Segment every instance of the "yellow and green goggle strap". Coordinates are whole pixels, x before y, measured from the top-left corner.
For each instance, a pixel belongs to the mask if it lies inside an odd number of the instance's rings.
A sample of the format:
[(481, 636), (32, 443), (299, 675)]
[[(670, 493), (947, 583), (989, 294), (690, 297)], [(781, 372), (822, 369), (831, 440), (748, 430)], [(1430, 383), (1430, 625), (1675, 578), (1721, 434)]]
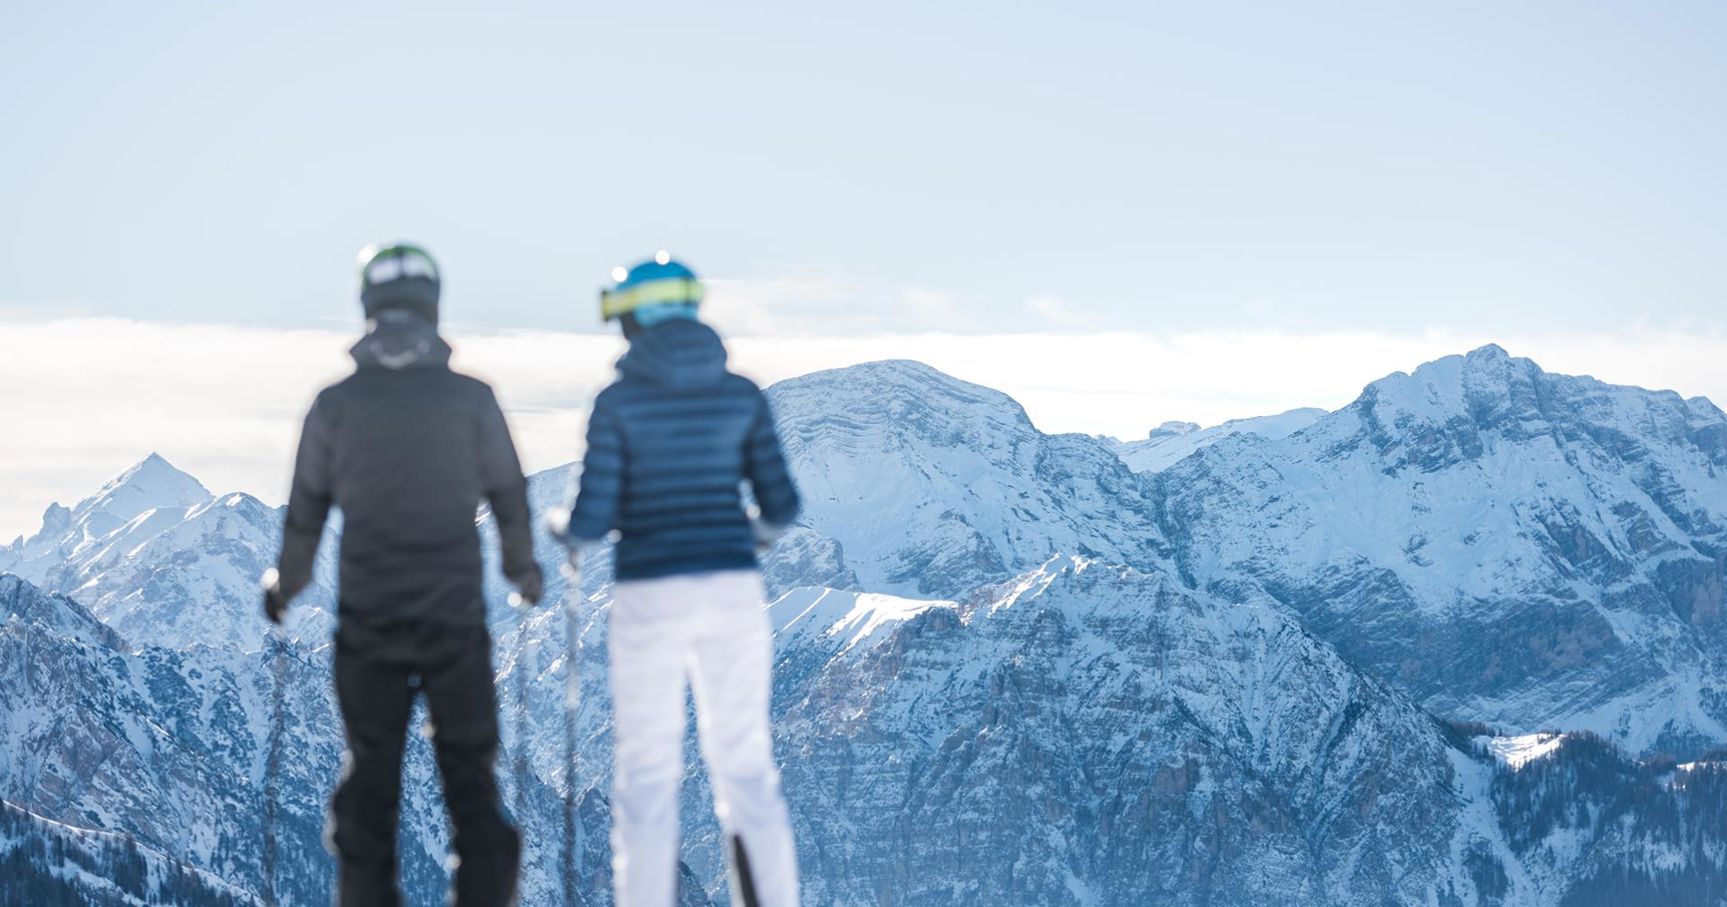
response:
[(601, 289), (600, 304), (602, 319), (606, 321), (614, 320), (641, 306), (670, 303), (699, 304), (703, 298), (703, 288), (700, 282), (692, 278), (669, 278), (654, 280), (615, 290)]

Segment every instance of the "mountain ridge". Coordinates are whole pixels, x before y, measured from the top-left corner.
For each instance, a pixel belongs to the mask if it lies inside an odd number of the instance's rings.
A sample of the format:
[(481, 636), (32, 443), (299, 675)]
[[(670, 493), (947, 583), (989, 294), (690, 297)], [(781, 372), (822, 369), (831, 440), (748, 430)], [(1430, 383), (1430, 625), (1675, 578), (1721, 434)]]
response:
[[(1012, 399), (912, 362), (875, 363), (782, 381), (767, 390), (809, 509), (764, 562), (776, 633), (775, 725), (811, 900), (838, 905), (1032, 903), (1267, 905), (1299, 901), (1345, 907), (1418, 902), (1475, 907), (1588, 903), (1596, 895), (1719, 907), (1727, 805), (1704, 750), (1727, 734), (1714, 726), (1719, 557), (1718, 409), (1679, 397), (1529, 371), (1502, 350), (1485, 349), (1371, 384), (1354, 404), (1280, 436), (1228, 433), (1159, 470), (1135, 473), (1106, 439), (1041, 433)], [(584, 877), (603, 880), (610, 708), (599, 694), (579, 698), (577, 764), (561, 764), (563, 675), (574, 668), (584, 692), (603, 689), (609, 554), (603, 546), (588, 557), (579, 588), (548, 572), (548, 599), (576, 601), (579, 648), (563, 652), (562, 610), (511, 610), (491, 563), (488, 590), (506, 732), (503, 767), (522, 756), (530, 805), (527, 904), (549, 902), (561, 796), (579, 803)], [(0, 621), (1, 665), (54, 665), (6, 686), (57, 691), (58, 702), (122, 702), (164, 730), (249, 743), (253, 776), (265, 678), (260, 653), (159, 638), (122, 657), (40, 619)], [(34, 754), (4, 778), (55, 811), (104, 804), (101, 821), (130, 821), (151, 797), (179, 797), (187, 779), (128, 768), (145, 799), (127, 807), (106, 771), (180, 758), (152, 732), (45, 734), (37, 700), (0, 695), (0, 735), (22, 727)], [(222, 496), (128, 549), (139, 561), (99, 572), (162, 577), (132, 614), (184, 614), (184, 602), (231, 596), (256, 626), (256, 588), (198, 587), (188, 578), (210, 562), (236, 575), (274, 551), (269, 508)], [(725, 853), (697, 765), (682, 793), (688, 904), (724, 900)], [(305, 744), (289, 813), (308, 836), (339, 744), (325, 689), (292, 719)], [(416, 891), (437, 886), (436, 776), (411, 755), (408, 779)], [(295, 631), (297, 662), (312, 685), (328, 652), (316, 622)], [(191, 861), (255, 887), (256, 866), (194, 846)], [(529, 481), (535, 511), (562, 501), (570, 469), (560, 466)], [(204, 692), (229, 683), (251, 691), (214, 726)], [(1686, 722), (1690, 736), (1617, 721), (1639, 713)], [(325, 563), (307, 613), (333, 614)], [(200, 782), (245, 803), (253, 780)], [(1674, 741), (1699, 759), (1680, 767), (1653, 754)], [(139, 825), (184, 851), (189, 845), (153, 819)], [(78, 780), (67, 787), (40, 770), (51, 763)], [(548, 571), (561, 559), (542, 536), (539, 554)], [(1551, 727), (1566, 733), (1531, 744), (1520, 736)], [(1469, 721), (1493, 722), (1498, 738), (1477, 737)], [(17, 611), (57, 614), (51, 601)], [(518, 682), (529, 712), (513, 713)]]

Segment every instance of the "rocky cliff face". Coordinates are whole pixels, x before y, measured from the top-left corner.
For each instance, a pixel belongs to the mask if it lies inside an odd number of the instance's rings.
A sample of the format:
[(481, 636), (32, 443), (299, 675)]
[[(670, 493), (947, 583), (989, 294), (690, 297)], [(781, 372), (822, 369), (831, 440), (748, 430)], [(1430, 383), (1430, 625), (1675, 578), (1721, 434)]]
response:
[[(1032, 572), (949, 605), (827, 594), (852, 607), (822, 632), (827, 614), (787, 640), (780, 665), (788, 785), (797, 792), (800, 839), (822, 844), (807, 856), (812, 901), (861, 905), (883, 890), (905, 903), (1261, 904), (1422, 902), (1456, 889), (1450, 841), (1472, 835), (1451, 797), (1454, 783), (1441, 730), (1426, 714), (1348, 666), (1265, 601), (1222, 604), (1193, 594), (1170, 575), (1059, 557)], [(802, 606), (796, 594), (775, 605), (778, 612)]]

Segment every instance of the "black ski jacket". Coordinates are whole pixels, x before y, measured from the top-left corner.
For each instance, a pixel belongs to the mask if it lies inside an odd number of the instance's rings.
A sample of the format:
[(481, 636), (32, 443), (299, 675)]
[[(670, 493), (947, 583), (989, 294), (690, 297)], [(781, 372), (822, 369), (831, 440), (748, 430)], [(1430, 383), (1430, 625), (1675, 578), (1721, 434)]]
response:
[(310, 582), (316, 551), (332, 504), (341, 511), (339, 607), (343, 619), (420, 619), (455, 624), (483, 623), (482, 562), (475, 512), (482, 501), (490, 503), (500, 533), (504, 573), (515, 583), (536, 574), (526, 483), (503, 416), (489, 385), (449, 369), (450, 350), (431, 323), (404, 313), (384, 318), (350, 351), (358, 367), (352, 376), (321, 391), (307, 415), (299, 445), (278, 570), (282, 592), (290, 601)]

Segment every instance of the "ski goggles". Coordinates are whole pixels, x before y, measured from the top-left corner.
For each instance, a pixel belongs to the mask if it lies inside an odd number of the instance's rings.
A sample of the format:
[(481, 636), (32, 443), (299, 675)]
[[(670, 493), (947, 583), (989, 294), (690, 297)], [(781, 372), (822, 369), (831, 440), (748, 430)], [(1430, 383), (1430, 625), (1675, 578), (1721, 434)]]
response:
[(618, 289), (602, 289), (600, 293), (600, 305), (602, 320), (611, 321), (639, 308), (652, 305), (673, 304), (697, 305), (702, 301), (704, 292), (701, 283), (693, 278), (668, 278), (649, 281)]

